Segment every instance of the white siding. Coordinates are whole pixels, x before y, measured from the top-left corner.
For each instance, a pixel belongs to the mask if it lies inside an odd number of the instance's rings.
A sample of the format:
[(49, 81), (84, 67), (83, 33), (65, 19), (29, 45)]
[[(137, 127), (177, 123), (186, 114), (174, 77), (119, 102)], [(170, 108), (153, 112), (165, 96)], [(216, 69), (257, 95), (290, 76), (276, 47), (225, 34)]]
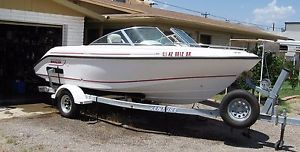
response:
[(281, 33), (281, 35), (295, 40), (298, 41), (300, 41), (300, 29), (297, 31), (286, 31)]
[(1, 9), (0, 7), (0, 20), (5, 21), (23, 22), (28, 23), (44, 24), (59, 25), (63, 27), (63, 40), (62, 45), (82, 45), (83, 43), (84, 21), (84, 17), (67, 16), (63, 15), (53, 14), (34, 12), (9, 9)]
[(272, 32), (270, 33), (274, 34), (282, 36), (290, 38), (288, 39), (293, 39), (297, 41), (300, 41), (300, 30), (298, 31), (292, 31), (278, 32)]
[(289, 23), (286, 23), (286, 31), (300, 31), (300, 23), (291, 23), (293, 24)]

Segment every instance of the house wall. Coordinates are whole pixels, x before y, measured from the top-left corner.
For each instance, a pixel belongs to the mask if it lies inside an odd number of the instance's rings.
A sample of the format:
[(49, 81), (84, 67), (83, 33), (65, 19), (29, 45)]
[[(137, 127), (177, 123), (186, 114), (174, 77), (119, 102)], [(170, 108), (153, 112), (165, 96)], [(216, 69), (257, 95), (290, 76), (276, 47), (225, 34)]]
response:
[(295, 40), (300, 41), (300, 22), (296, 22), (294, 23), (286, 23), (286, 27), (285, 32), (282, 33), (283, 35)]
[(199, 41), (198, 39), (199, 43), (201, 41), (200, 38), (201, 40), (201, 35), (210, 35), (211, 37), (211, 44), (214, 45), (220, 45), (227, 46), (229, 45), (230, 37), (231, 39), (231, 34), (229, 33), (223, 33), (211, 31), (205, 30), (199, 30)]
[(11, 1), (4, 0), (0, 0), (0, 21), (9, 22), (15, 22), (37, 24), (49, 24), (49, 26), (54, 25), (62, 26), (63, 31), (63, 35), (62, 40), (63, 40), (62, 45), (82, 45), (83, 43), (84, 18), (82, 14), (75, 12), (65, 7), (59, 5), (50, 1), (42, 0), (9, 0)]
[(300, 22), (296, 22), (290, 23), (286, 22), (288, 23), (285, 23), (286, 28), (284, 32), (272, 32), (272, 33), (286, 37), (288, 37), (290, 39), (297, 40), (295, 41), (300, 41)]
[(230, 34), (212, 34), (212, 44), (217, 45), (219, 45), (228, 46), (230, 41)]
[(297, 40), (295, 41), (300, 41), (300, 29), (297, 31), (287, 31), (279, 33), (281, 35), (289, 38), (292, 39)]
[(284, 30), (289, 31), (300, 31), (300, 22), (296, 22), (298, 23), (286, 23), (285, 27), (286, 29)]

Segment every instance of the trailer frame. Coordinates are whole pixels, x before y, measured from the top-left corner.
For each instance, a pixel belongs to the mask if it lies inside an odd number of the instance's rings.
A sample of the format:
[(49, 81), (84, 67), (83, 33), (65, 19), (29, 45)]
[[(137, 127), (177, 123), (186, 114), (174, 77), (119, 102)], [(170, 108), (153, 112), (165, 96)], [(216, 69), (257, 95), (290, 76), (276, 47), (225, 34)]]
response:
[[(75, 104), (83, 105), (90, 104), (94, 102), (114, 106), (131, 109), (135, 109), (147, 111), (166, 113), (182, 114), (187, 115), (191, 115), (209, 118), (215, 119), (220, 117), (220, 113), (219, 108), (206, 109), (194, 108), (186, 108), (166, 105), (150, 104), (133, 102), (128, 98), (124, 97), (122, 100), (118, 99), (110, 98), (88, 94), (85, 94), (83, 90), (79, 87), (74, 85), (66, 84), (62, 85), (58, 87), (53, 84), (49, 73), (55, 72), (55, 69), (49, 69), (47, 70), (50, 86), (39, 86), (39, 92), (47, 92), (52, 94), (51, 98), (55, 100), (62, 90), (68, 90), (72, 95), (74, 99)], [(259, 119), (265, 121), (274, 123), (276, 125), (281, 124), (280, 138), (275, 144), (275, 149), (278, 150), (283, 148), (284, 142), (284, 134), (286, 125), (300, 125), (300, 118), (288, 118), (285, 109), (281, 115), (277, 109), (278, 100), (278, 94), (284, 82), (288, 76), (288, 70), (283, 68), (276, 82), (273, 87), (266, 89), (260, 86), (255, 86), (249, 81), (247, 81), (247, 84), (258, 92), (268, 97), (266, 101), (262, 107), (260, 112)]]

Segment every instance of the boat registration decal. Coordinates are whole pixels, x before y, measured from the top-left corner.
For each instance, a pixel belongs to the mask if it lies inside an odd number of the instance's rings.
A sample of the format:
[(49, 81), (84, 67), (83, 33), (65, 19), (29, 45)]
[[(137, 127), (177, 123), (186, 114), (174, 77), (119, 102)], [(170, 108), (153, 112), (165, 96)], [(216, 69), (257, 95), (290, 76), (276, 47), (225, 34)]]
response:
[(192, 56), (192, 53), (190, 52), (176, 52), (170, 51), (172, 52), (164, 52), (163, 51), (162, 56), (167, 57), (181, 57), (188, 56)]
[(178, 109), (174, 107), (164, 106), (155, 106), (151, 107), (151, 110), (157, 112), (164, 112), (175, 113), (177, 110)]

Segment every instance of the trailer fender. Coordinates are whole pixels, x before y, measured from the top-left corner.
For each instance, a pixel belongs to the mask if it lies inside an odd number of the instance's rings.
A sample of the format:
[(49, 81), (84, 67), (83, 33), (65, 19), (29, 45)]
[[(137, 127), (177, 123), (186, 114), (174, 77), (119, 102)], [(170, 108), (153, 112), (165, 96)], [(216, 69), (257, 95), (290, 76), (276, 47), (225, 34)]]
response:
[(53, 99), (56, 99), (58, 97), (62, 90), (68, 90), (72, 95), (74, 99), (74, 103), (77, 104), (85, 104), (92, 103), (92, 101), (88, 99), (87, 99), (85, 94), (81, 88), (75, 85), (66, 84), (61, 86), (60, 86), (55, 93), (56, 94), (51, 95), (52, 100)]

